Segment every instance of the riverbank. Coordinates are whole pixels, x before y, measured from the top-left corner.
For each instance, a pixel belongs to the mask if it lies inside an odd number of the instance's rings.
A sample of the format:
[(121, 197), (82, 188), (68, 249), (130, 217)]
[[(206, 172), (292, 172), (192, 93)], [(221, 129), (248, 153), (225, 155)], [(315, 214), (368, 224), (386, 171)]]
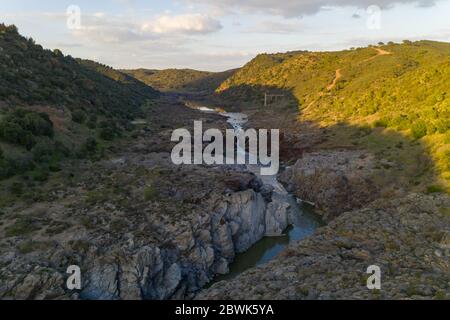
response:
[[(65, 162), (61, 171), (51, 176), (41, 187), (43, 198), (16, 201), (14, 206), (2, 208), (0, 231), (0, 297), (22, 299), (189, 299), (217, 274), (226, 274), (236, 255), (246, 251), (266, 235), (281, 235), (288, 225), (289, 206), (283, 199), (275, 197), (270, 201), (271, 191), (265, 190), (260, 180), (253, 174), (238, 166), (175, 166), (170, 160), (170, 153), (174, 144), (169, 140), (173, 130), (182, 127), (191, 128), (194, 120), (202, 120), (205, 128), (226, 129), (228, 125), (224, 117), (190, 110), (168, 98), (149, 110), (148, 118), (140, 119), (132, 138), (119, 143), (100, 161)], [(67, 266), (76, 264), (81, 268), (82, 289), (77, 291), (68, 290), (65, 285)]]
[[(231, 264), (229, 272), (222, 275), (216, 276), (212, 282), (208, 283), (208, 287), (217, 282), (234, 278), (246, 270), (262, 264), (266, 263), (276, 257), (289, 243), (301, 240), (311, 235), (323, 223), (312, 209), (305, 206), (300, 207), (297, 202), (297, 198), (287, 192), (283, 185), (277, 180), (277, 174), (273, 175), (261, 175), (260, 165), (254, 164), (245, 165), (248, 172), (253, 173), (259, 180), (262, 184), (262, 189), (270, 190), (270, 207), (286, 208), (281, 211), (277, 210), (279, 216), (277, 221), (285, 221), (280, 225), (278, 223), (276, 228), (268, 228), (269, 224), (266, 218), (266, 236), (262, 238), (244, 252), (237, 255)], [(230, 112), (223, 110), (209, 108), (205, 106), (200, 106), (196, 107), (187, 103), (186, 106), (204, 112), (212, 114), (216, 113), (227, 118), (227, 121), (234, 130), (238, 137), (247, 129), (248, 116), (244, 113)], [(248, 152), (244, 149), (237, 145), (236, 153), (240, 153), (244, 155), (245, 159), (257, 159), (257, 156)]]
[[(210, 288), (201, 292), (195, 299), (262, 299), (266, 300), (271, 299), (450, 299), (449, 292), (450, 271), (448, 263), (448, 256), (450, 245), (450, 234), (448, 230), (450, 213), (448, 209), (450, 205), (449, 199), (444, 195), (428, 195), (411, 194), (404, 198), (387, 201), (383, 200), (376, 201), (366, 208), (345, 213), (336, 218), (325, 227), (320, 228), (314, 235), (301, 242), (291, 244), (277, 258), (265, 264), (247, 271), (232, 280), (216, 283)], [(378, 265), (381, 269), (381, 290), (369, 290), (366, 286), (367, 275), (366, 270), (369, 265)]]
[[(420, 166), (416, 159), (423, 159), (422, 165), (426, 168), (427, 161), (419, 144), (409, 141), (392, 133), (382, 133), (380, 129), (365, 130), (345, 124), (332, 127), (322, 127), (309, 123), (298, 122), (294, 112), (271, 109), (250, 109), (250, 126), (257, 128), (281, 128), (281, 158), (285, 168), (278, 177), (287, 189), (298, 197), (315, 203), (319, 214), (328, 224), (303, 241), (291, 243), (279, 256), (268, 263), (246, 271), (232, 280), (219, 282), (198, 294), (195, 299), (449, 299), (450, 268), (448, 262), (450, 245), (448, 228), (450, 224), (449, 197), (444, 193), (425, 194), (417, 192), (423, 188), (422, 184), (411, 185), (411, 179), (418, 175), (411, 170)], [(378, 265), (382, 271), (381, 290), (370, 290), (366, 287), (368, 275), (365, 270), (371, 265)], [(392, 144), (401, 151), (400, 156), (392, 157)], [(404, 148), (410, 153), (410, 159), (403, 158)]]

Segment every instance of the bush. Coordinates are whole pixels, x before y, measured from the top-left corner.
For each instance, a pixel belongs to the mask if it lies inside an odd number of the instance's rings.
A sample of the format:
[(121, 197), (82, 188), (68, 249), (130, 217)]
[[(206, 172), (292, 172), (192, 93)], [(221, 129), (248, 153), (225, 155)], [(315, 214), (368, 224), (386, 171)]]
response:
[(13, 182), (10, 187), (10, 192), (15, 195), (18, 196), (22, 194), (23, 192), (23, 185), (22, 183), (15, 181), (17, 182)]
[(385, 128), (389, 126), (388, 125), (387, 120), (383, 119), (378, 119), (380, 120), (376, 120), (373, 124), (373, 127), (381, 127)]
[(48, 137), (47, 139), (43, 139), (41, 140), (37, 143), (35, 145), (31, 150), (34, 160), (39, 162), (48, 161), (49, 161), (52, 156), (55, 152), (55, 148), (53, 143), (52, 142)]
[(38, 136), (42, 136), (53, 137), (54, 133), (53, 128), (53, 124), (46, 113), (39, 113), (30, 111), (25, 114), (24, 123), (25, 129), (29, 130), (33, 135)]
[(77, 111), (72, 112), (72, 120), (77, 123), (81, 124), (82, 122), (83, 124), (87, 117), (86, 115), (83, 111), (79, 110), (75, 110)]
[(115, 136), (115, 133), (113, 129), (108, 127), (109, 128), (101, 128), (99, 132), (99, 137), (104, 140), (113, 140)]
[(97, 140), (93, 137), (88, 137), (84, 145), (84, 149), (86, 152), (91, 153), (95, 152), (97, 148)]
[(0, 138), (7, 142), (23, 146), (29, 150), (33, 147), (36, 142), (35, 137), (42, 136), (53, 137), (53, 125), (47, 114), (20, 109), (16, 110), (16, 111), (8, 113), (0, 122)]
[(431, 185), (427, 187), (426, 192), (427, 194), (436, 193), (440, 193), (445, 192), (444, 188), (438, 185)]
[(36, 181), (43, 182), (47, 180), (49, 175), (48, 176), (48, 172), (42, 169), (37, 169), (33, 171), (32, 171), (30, 175), (31, 175), (32, 179)]
[(117, 127), (116, 123), (110, 120), (111, 121), (104, 121), (100, 122), (99, 126), (100, 128), (99, 133), (99, 137), (104, 140), (112, 140), (117, 137), (121, 137), (121, 132), (120, 128)]
[(156, 200), (159, 196), (159, 192), (158, 191), (155, 187), (151, 186), (146, 186), (144, 190), (144, 197), (145, 201), (152, 201)]
[(419, 139), (423, 137), (427, 134), (427, 126), (425, 122), (423, 121), (418, 121), (414, 123), (413, 123), (411, 128), (413, 137), (416, 139)]
[(90, 114), (88, 119), (87, 126), (91, 129), (95, 129), (97, 126), (97, 115), (93, 114)]

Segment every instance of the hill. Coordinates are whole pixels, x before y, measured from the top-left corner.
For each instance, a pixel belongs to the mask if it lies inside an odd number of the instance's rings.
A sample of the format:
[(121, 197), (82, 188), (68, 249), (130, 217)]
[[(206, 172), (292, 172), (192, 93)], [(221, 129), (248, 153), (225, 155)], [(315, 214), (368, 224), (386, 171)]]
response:
[(211, 72), (188, 69), (171, 69), (159, 70), (137, 69), (135, 70), (123, 70), (123, 72), (159, 90), (167, 92), (196, 93), (203, 93), (207, 94), (212, 93), (218, 88), (221, 83), (231, 76), (237, 70), (230, 70), (222, 72)]
[(75, 59), (70, 56), (64, 56), (60, 50), (45, 50), (33, 41), (20, 35), (16, 27), (0, 24), (0, 179), (41, 166), (54, 168), (61, 158), (69, 156), (84, 156), (89, 153), (95, 153), (103, 141), (108, 141), (120, 136), (123, 131), (130, 128), (130, 122), (141, 113), (141, 107), (158, 96), (158, 92), (141, 82), (107, 66), (91, 61)]
[[(346, 124), (362, 129), (385, 131), (393, 130), (418, 143), (424, 145), (430, 155), (439, 174), (439, 183), (448, 187), (450, 180), (450, 102), (449, 94), (450, 64), (450, 44), (430, 41), (405, 41), (401, 44), (391, 43), (336, 52), (310, 52), (270, 54), (260, 54), (217, 88), (216, 94), (234, 103), (240, 101), (243, 107), (262, 106), (264, 92), (274, 93), (283, 93), (293, 100), (288, 103), (298, 106), (300, 122), (310, 122), (323, 127), (336, 127), (336, 124)], [(386, 146), (391, 149), (392, 157), (405, 157), (406, 161), (412, 157), (407, 148)], [(368, 139), (348, 142), (375, 149), (378, 147)], [(430, 190), (439, 190), (439, 186), (431, 186)], [(416, 172), (413, 179), (424, 173)], [(283, 112), (279, 109), (272, 112)]]

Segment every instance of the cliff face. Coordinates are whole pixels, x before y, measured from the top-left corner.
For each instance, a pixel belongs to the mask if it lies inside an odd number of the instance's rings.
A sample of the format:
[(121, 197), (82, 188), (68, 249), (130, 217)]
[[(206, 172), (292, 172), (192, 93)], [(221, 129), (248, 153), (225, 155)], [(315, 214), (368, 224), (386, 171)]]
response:
[[(197, 215), (190, 215), (187, 221), (173, 224), (163, 223), (152, 223), (152, 228), (163, 230), (165, 241), (141, 244), (135, 240), (136, 232), (128, 232), (105, 246), (100, 245), (106, 236), (98, 228), (83, 234), (65, 233), (63, 242), (57, 244), (57, 249), (47, 255), (42, 253), (34, 257), (41, 261), (41, 265), (27, 270), (29, 274), (21, 274), (18, 270), (26, 267), (26, 260), (13, 254), (2, 257), (2, 263), (8, 263), (15, 259), (14, 269), (2, 270), (2, 277), (7, 279), (0, 287), (3, 298), (13, 297), (17, 299), (42, 298), (122, 299), (153, 299), (186, 298), (206, 284), (214, 274), (222, 274), (228, 272), (228, 265), (233, 259), (236, 253), (243, 252), (268, 233), (272, 235), (281, 233), (287, 226), (287, 214), (288, 204), (278, 201), (268, 204), (260, 193), (250, 189), (225, 196), (215, 196), (210, 198), (203, 214)], [(65, 276), (54, 263), (58, 263), (68, 253), (70, 240), (81, 236), (90, 243), (88, 251), (80, 253), (83, 287), (79, 294), (71, 294), (62, 289)], [(136, 230), (146, 229), (140, 224)]]
[[(95, 162), (85, 161), (68, 164), (48, 182), (41, 185), (41, 190), (46, 196), (37, 201), (19, 202), (13, 207), (2, 208), (0, 231), (0, 297), (20, 299), (63, 299), (72, 298), (95, 299), (151, 299), (188, 298), (212, 279), (213, 275), (226, 273), (235, 254), (246, 250), (265, 235), (279, 235), (287, 228), (289, 205), (286, 198), (269, 192), (253, 174), (229, 166), (174, 166), (170, 160), (170, 125), (192, 127), (192, 120), (202, 116), (206, 126), (225, 125), (223, 117), (198, 113), (181, 106), (174, 106), (170, 109), (162, 105), (155, 112), (150, 123), (143, 128), (132, 142), (117, 146), (118, 150), (105, 159)], [(74, 264), (81, 267), (82, 291), (76, 292), (67, 290), (65, 284), (67, 267)]]
[(297, 160), (294, 165), (285, 170), (279, 179), (284, 182), (289, 190), (293, 192), (298, 198), (314, 203), (318, 212), (322, 215), (323, 220), (330, 221), (342, 213), (351, 210), (363, 207), (380, 196), (379, 187), (376, 186), (375, 179), (376, 173), (374, 172), (375, 160), (373, 156), (368, 152), (360, 150), (324, 150), (316, 152), (305, 153), (303, 157)]
[[(411, 299), (449, 298), (450, 267), (448, 263), (450, 246), (448, 226), (450, 222), (448, 209), (450, 205), (449, 198), (443, 194), (430, 196), (411, 194), (401, 199), (376, 201), (366, 208), (343, 213), (325, 227), (318, 229), (316, 233), (308, 239), (289, 245), (277, 258), (266, 264), (246, 271), (232, 280), (215, 283), (212, 287), (202, 291), (196, 298), (201, 299), (395, 299)], [(369, 290), (365, 285), (369, 275), (365, 272), (370, 265), (378, 265), (381, 270), (381, 290)]]
[(135, 248), (123, 244), (107, 250), (114, 253), (114, 259), (108, 259), (108, 253), (99, 257), (95, 255), (86, 257), (86, 262), (92, 266), (86, 275), (87, 286), (80, 293), (80, 298), (97, 299), (154, 299), (185, 298), (208, 283), (214, 274), (222, 274), (228, 272), (228, 265), (233, 259), (235, 254), (246, 250), (265, 235), (268, 230), (272, 235), (275, 228), (281, 226), (279, 230), (283, 231), (287, 226), (287, 204), (275, 209), (267, 204), (261, 195), (252, 189), (232, 194), (227, 198), (214, 200), (215, 204), (211, 212), (196, 218), (180, 232), (179, 226), (170, 226), (173, 230), (167, 230), (167, 239), (173, 245), (169, 249), (162, 244)]

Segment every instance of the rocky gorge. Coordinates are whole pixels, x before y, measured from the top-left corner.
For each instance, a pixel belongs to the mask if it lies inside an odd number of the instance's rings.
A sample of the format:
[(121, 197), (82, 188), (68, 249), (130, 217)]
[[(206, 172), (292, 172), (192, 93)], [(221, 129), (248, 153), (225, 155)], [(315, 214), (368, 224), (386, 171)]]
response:
[[(149, 125), (143, 127), (134, 143), (120, 147), (110, 158), (95, 163), (69, 164), (59, 177), (46, 186), (47, 196), (39, 202), (19, 204), (4, 211), (3, 216), (7, 222), (1, 225), (2, 231), (0, 265), (0, 296), (5, 299), (182, 299), (191, 297), (217, 274), (225, 274), (236, 254), (244, 252), (263, 237), (281, 235), (289, 224), (290, 205), (285, 194), (279, 194), (246, 169), (233, 166), (174, 166), (170, 160), (170, 126), (164, 125), (161, 129), (148, 130)], [(174, 124), (175, 119), (188, 125), (193, 118), (201, 116), (205, 122), (211, 125), (224, 122), (222, 117), (191, 111), (177, 105), (171, 114), (164, 113), (163, 119), (154, 120)], [(80, 266), (82, 277), (82, 289), (74, 292), (65, 288), (66, 268), (73, 264)], [(67, 173), (71, 181), (65, 181)]]
[[(161, 103), (153, 108), (145, 120), (141, 120), (132, 142), (125, 140), (114, 148), (100, 161), (68, 161), (63, 169), (42, 186), (37, 200), (24, 201), (2, 209), (0, 249), (0, 298), (5, 299), (314, 299), (448, 298), (450, 280), (449, 257), (449, 200), (446, 194), (426, 195), (399, 191), (388, 198), (378, 199), (383, 189), (376, 180), (378, 159), (366, 150), (304, 148), (303, 152), (287, 160), (279, 176), (259, 177), (257, 168), (241, 166), (216, 165), (174, 166), (170, 160), (170, 134), (174, 128), (193, 126), (193, 120), (202, 120), (205, 127), (227, 128), (226, 118), (218, 114), (193, 110), (168, 98), (162, 98)], [(300, 199), (315, 203), (317, 211), (328, 224), (301, 241), (292, 241), (267, 263), (256, 266), (223, 281), (215, 281), (211, 287), (204, 288), (218, 275), (227, 274), (236, 256), (248, 250), (263, 238), (281, 236), (292, 222), (295, 208), (287, 190)], [(366, 267), (378, 264), (382, 271), (382, 290), (369, 291), (366, 286)], [(65, 283), (69, 265), (81, 266), (82, 290), (68, 290)], [(308, 136), (307, 142), (318, 141), (316, 136)]]

